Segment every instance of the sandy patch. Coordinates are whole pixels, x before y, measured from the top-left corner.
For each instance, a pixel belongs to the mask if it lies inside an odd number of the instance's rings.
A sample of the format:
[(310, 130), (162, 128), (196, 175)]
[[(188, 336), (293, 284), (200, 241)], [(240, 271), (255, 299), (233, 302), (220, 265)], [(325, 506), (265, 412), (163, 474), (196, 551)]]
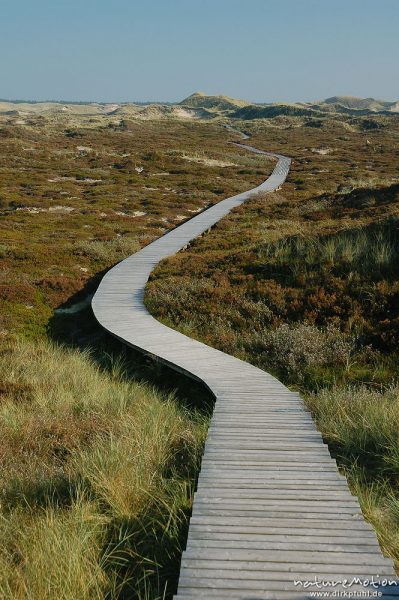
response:
[(63, 181), (76, 181), (76, 178), (72, 177), (65, 177), (57, 176), (53, 178), (47, 180), (48, 182), (55, 183)]
[(223, 167), (229, 167), (233, 166), (237, 167), (238, 165), (232, 162), (219, 160), (210, 158), (192, 155), (182, 154), (181, 157), (185, 160), (208, 166)]
[(175, 106), (173, 112), (174, 115), (179, 118), (188, 119), (196, 119), (200, 118), (200, 115), (198, 111), (192, 110), (187, 109)]
[(17, 206), (16, 211), (20, 211), (27, 212), (31, 214), (36, 214), (44, 212), (46, 212), (46, 209), (38, 207), (30, 206), (26, 206), (28, 207), (18, 207)]
[(78, 179), (74, 177), (62, 176), (57, 176), (55, 177), (46, 181), (53, 183), (56, 183), (64, 181), (72, 181), (77, 183), (86, 184), (90, 184), (99, 183), (103, 181), (102, 179), (86, 178), (82, 179)]
[(45, 212), (56, 213), (62, 213), (66, 214), (70, 213), (76, 209), (73, 207), (60, 205), (56, 205), (48, 208), (46, 208), (31, 206), (17, 207), (15, 211), (22, 211), (27, 212), (32, 214), (36, 214)]
[(107, 105), (103, 107), (103, 112), (108, 115), (109, 115), (116, 112), (119, 108), (119, 105), (117, 104), (110, 104), (112, 105)]
[(334, 151), (332, 150), (334, 149), (330, 148), (325, 147), (327, 148), (311, 148), (311, 152), (316, 153), (322, 155), (326, 155)]
[(123, 211), (114, 211), (114, 214), (121, 216), (133, 218), (139, 217), (147, 215), (147, 213), (142, 211), (125, 212)]
[(57, 206), (50, 207), (48, 210), (48, 212), (69, 213), (75, 210), (73, 207), (60, 205), (56, 205)]

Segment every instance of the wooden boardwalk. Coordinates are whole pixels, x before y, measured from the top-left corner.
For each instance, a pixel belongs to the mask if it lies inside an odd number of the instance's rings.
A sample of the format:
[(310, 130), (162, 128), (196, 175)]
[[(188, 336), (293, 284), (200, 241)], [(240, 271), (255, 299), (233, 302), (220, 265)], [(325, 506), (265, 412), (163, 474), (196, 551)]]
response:
[[(356, 498), (350, 494), (345, 478), (338, 473), (336, 465), (298, 394), (291, 392), (280, 382), (269, 374), (251, 365), (187, 337), (161, 324), (150, 315), (143, 304), (144, 289), (150, 273), (159, 261), (174, 254), (257, 191), (272, 191), (282, 185), (289, 171), (290, 159), (274, 154), (277, 164), (271, 176), (258, 187), (222, 201), (194, 217), (112, 268), (104, 277), (93, 299), (92, 305), (96, 318), (105, 329), (127, 344), (204, 383), (215, 396), (216, 402), (203, 457), (186, 547), (182, 560), (177, 600), (213, 599), (266, 600), (292, 598), (308, 598), (312, 592), (335, 592), (332, 597), (354, 597), (346, 594), (357, 592), (359, 598), (397, 595), (397, 586), (387, 585), (378, 590), (372, 585), (366, 586), (362, 581), (374, 577), (377, 582), (386, 577), (393, 580), (394, 572), (392, 561), (382, 556), (374, 531), (364, 520)], [(354, 576), (362, 580), (351, 586), (317, 587), (315, 581), (350, 581)], [(307, 588), (302, 584), (307, 581), (314, 582)], [(249, 146), (244, 146), (250, 151), (261, 152)]]

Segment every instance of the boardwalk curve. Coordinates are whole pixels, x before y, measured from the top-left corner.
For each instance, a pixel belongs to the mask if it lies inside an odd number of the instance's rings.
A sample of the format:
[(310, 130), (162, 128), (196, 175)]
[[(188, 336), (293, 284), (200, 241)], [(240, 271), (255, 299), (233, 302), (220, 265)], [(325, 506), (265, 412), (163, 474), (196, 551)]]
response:
[[(354, 576), (360, 580), (346, 588), (344, 584), (322, 588), (330, 592), (357, 592), (361, 598), (366, 590), (372, 598), (377, 592), (373, 585), (364, 587), (367, 579), (395, 579), (392, 561), (382, 556), (374, 531), (364, 520), (357, 500), (350, 492), (345, 478), (339, 474), (336, 465), (298, 394), (290, 391), (273, 376), (249, 364), (190, 338), (160, 323), (150, 315), (143, 303), (145, 285), (151, 272), (159, 261), (176, 253), (256, 192), (275, 190), (284, 183), (290, 167), (290, 158), (242, 145), (249, 151), (274, 156), (278, 162), (271, 176), (259, 186), (224, 200), (197, 215), (116, 265), (104, 276), (92, 301), (95, 317), (106, 330), (128, 345), (205, 384), (216, 398), (195, 496), (186, 549), (182, 558), (177, 600), (213, 599), (266, 600), (309, 597), (309, 593), (321, 591), (315, 582), (304, 588), (305, 582), (351, 580)], [(382, 587), (384, 596), (396, 595), (398, 587), (391, 585)]]

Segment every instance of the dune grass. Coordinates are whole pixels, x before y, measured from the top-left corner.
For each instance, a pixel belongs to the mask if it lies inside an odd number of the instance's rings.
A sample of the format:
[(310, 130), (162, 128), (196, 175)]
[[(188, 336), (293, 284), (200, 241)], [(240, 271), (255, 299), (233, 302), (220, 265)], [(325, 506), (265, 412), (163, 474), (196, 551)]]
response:
[(307, 403), (331, 451), (346, 475), (353, 493), (358, 496), (362, 510), (365, 516), (375, 528), (381, 545), (385, 553), (391, 556), (399, 570), (399, 453), (398, 436), (399, 414), (399, 387), (396, 382), (384, 388), (373, 389), (366, 385), (336, 385), (329, 389), (324, 388), (306, 396)]
[(102, 263), (111, 264), (118, 262), (121, 257), (128, 256), (140, 249), (140, 244), (136, 238), (124, 237), (117, 237), (116, 239), (103, 241), (97, 240), (87, 241), (83, 241), (75, 245), (72, 252), (78, 256), (83, 256)]
[(63, 348), (47, 342), (32, 343), (24, 341), (4, 347), (1, 359), (1, 450), (2, 458), (0, 532), (2, 543), (0, 554), (0, 597), (28, 599), (59, 598), (70, 600), (89, 598), (132, 598), (152, 600), (170, 596), (176, 582), (179, 556), (185, 535), (195, 479), (207, 425), (207, 418), (194, 411), (189, 412), (171, 395), (163, 395), (148, 385), (126, 378), (123, 363), (104, 358), (109, 364), (107, 369), (99, 367), (89, 352)]
[(325, 388), (315, 393), (308, 395), (308, 404), (335, 453), (349, 464), (356, 460), (359, 465), (367, 469), (370, 477), (384, 477), (391, 480), (396, 484), (399, 478), (398, 431), (397, 427), (399, 420), (399, 388), (397, 384), (393, 384), (385, 389), (372, 389), (366, 386), (335, 386), (329, 389)]
[(263, 268), (271, 268), (275, 277), (281, 267), (287, 270), (283, 276), (285, 281), (289, 280), (289, 272), (293, 281), (299, 277), (315, 280), (323, 273), (328, 272), (336, 276), (351, 275), (351, 277), (367, 276), (375, 279), (394, 276), (396, 266), (399, 256), (399, 227), (397, 218), (390, 218), (380, 222), (365, 226), (356, 227), (332, 234), (319, 236), (303, 235), (297, 235), (280, 239), (273, 243), (267, 243), (259, 249), (259, 255), (263, 260)]

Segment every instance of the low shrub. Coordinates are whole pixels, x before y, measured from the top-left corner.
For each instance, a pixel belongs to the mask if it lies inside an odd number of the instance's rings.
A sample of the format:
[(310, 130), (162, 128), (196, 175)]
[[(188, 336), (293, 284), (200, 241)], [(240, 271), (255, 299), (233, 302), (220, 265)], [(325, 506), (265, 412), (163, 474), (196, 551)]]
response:
[(74, 254), (85, 256), (97, 262), (112, 264), (122, 259), (135, 252), (139, 249), (139, 241), (135, 238), (124, 237), (120, 236), (112, 240), (98, 241), (99, 240), (79, 242), (74, 248)]
[(252, 348), (260, 353), (259, 359), (265, 365), (281, 374), (286, 380), (302, 382), (310, 368), (317, 366), (324, 366), (332, 364), (339, 366), (347, 366), (355, 349), (353, 338), (343, 333), (331, 324), (324, 329), (309, 324), (299, 324), (291, 326), (287, 324), (283, 324), (275, 329), (269, 329), (256, 335), (251, 342)]

